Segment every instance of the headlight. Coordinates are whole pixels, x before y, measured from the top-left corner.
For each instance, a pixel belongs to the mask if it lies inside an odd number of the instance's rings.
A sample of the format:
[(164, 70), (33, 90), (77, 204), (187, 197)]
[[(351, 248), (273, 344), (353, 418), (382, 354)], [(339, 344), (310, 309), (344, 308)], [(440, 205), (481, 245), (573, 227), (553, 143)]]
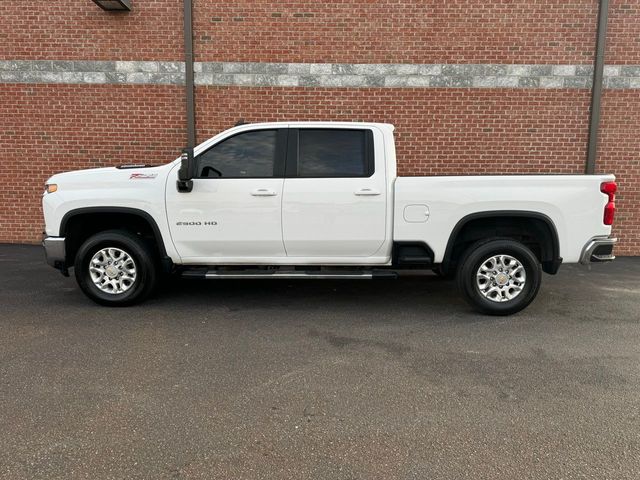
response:
[(45, 184), (45, 192), (48, 193), (52, 193), (56, 192), (58, 188), (57, 184)]

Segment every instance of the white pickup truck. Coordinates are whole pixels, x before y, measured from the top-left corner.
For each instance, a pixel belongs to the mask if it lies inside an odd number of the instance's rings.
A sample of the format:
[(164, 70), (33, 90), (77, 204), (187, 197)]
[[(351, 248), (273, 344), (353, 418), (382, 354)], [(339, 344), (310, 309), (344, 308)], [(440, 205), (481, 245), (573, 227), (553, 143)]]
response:
[(48, 179), (42, 204), (46, 226), (44, 245), (48, 263), (65, 273), (73, 266), (79, 287), (93, 300), (104, 305), (129, 305), (147, 298), (164, 272), (211, 279), (264, 278), (360, 279), (396, 276), (407, 270), (433, 272), (456, 277), (461, 292), (472, 305), (484, 313), (503, 315), (520, 311), (532, 301), (540, 288), (542, 271), (555, 275), (561, 263), (610, 261), (616, 239), (611, 237), (616, 187), (614, 175), (555, 175), (397, 177), (393, 125), (377, 123), (292, 122), (282, 123), (241, 124), (219, 134), (164, 166), (133, 165), (60, 173)]

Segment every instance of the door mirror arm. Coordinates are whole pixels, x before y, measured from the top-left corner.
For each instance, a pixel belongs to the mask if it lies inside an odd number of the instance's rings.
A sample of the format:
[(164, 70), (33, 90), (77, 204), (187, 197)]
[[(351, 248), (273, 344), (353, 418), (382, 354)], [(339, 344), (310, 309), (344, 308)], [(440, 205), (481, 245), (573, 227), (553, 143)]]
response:
[(182, 150), (181, 163), (178, 173), (177, 190), (182, 193), (187, 193), (192, 191), (193, 187), (193, 178), (195, 175), (195, 171), (194, 148), (186, 148)]

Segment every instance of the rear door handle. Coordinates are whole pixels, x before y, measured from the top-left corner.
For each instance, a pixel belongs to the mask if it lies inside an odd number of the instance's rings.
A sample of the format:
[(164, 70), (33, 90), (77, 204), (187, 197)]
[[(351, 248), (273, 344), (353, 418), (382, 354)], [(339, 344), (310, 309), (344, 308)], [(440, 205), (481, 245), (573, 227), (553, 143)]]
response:
[(253, 196), (276, 196), (277, 192), (274, 191), (266, 188), (260, 188), (252, 191), (251, 194)]
[(369, 188), (362, 188), (354, 192), (355, 195), (360, 196), (376, 196), (381, 194), (381, 192), (380, 191)]

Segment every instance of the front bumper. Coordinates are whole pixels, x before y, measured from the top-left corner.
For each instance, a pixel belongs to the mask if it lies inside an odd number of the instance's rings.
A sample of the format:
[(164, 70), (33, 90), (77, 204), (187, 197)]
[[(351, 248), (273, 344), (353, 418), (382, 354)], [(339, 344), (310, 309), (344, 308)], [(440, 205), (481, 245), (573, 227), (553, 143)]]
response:
[(614, 260), (613, 249), (618, 240), (617, 238), (607, 237), (594, 237), (583, 248), (580, 260), (580, 264), (588, 264), (594, 262), (606, 262)]
[(44, 247), (46, 260), (49, 265), (60, 270), (63, 274), (67, 274), (65, 238), (63, 237), (45, 237), (42, 242)]

